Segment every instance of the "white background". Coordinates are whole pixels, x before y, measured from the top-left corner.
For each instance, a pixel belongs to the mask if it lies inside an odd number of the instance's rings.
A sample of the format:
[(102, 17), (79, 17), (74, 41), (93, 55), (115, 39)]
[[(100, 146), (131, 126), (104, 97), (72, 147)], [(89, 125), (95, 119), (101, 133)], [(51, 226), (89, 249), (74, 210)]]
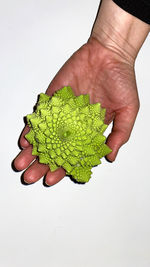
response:
[(0, 151), (1, 174), (0, 178), (0, 266), (5, 267), (92, 267), (150, 267), (150, 168), (149, 155), (150, 145), (149, 141), (150, 131), (149, 121), (150, 93), (149, 83), (150, 79), (149, 73), (150, 63), (150, 41), (148, 37), (139, 54), (136, 63), (136, 70), (141, 106), (130, 141), (122, 147), (115, 163), (110, 164), (104, 160), (99, 167), (94, 168), (92, 178), (89, 183), (82, 185), (75, 184), (67, 177), (54, 187), (44, 187), (41, 180), (33, 185), (27, 186), (23, 185), (20, 180), (21, 173), (15, 173), (11, 168), (12, 159), (20, 152), (16, 142), (24, 125), (23, 118), (26, 114), (31, 113), (39, 93), (45, 91), (50, 81), (69, 56), (87, 41), (97, 12), (99, 0), (84, 0), (80, 1), (62, 0), (51, 1), (47, 0), (8, 0), (1, 1), (0, 12), (0, 113), (1, 118)]

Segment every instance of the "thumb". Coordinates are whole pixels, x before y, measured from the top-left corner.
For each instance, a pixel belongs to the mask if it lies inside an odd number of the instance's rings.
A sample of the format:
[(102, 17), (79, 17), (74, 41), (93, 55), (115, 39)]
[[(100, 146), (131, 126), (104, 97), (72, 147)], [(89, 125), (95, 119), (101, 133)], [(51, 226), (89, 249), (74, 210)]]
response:
[(112, 152), (109, 154), (107, 156), (108, 161), (113, 162), (115, 159), (121, 146), (127, 142), (129, 138), (133, 127), (135, 122), (136, 117), (138, 112), (138, 108), (124, 108), (122, 109), (117, 111), (114, 119), (113, 124), (112, 130), (106, 141), (107, 145), (112, 149)]

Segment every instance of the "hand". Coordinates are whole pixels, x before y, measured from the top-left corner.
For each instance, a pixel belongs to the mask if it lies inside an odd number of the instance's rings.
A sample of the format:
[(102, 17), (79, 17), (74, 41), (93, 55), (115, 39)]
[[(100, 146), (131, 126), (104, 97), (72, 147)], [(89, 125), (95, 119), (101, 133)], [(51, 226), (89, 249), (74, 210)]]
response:
[[(133, 61), (127, 60), (118, 53), (101, 44), (96, 38), (91, 37), (88, 42), (84, 45), (76, 52), (72, 56), (61, 69), (50, 84), (47, 90), (47, 95), (52, 95), (57, 90), (65, 86), (70, 85), (74, 91), (76, 95), (85, 94), (89, 94), (90, 96), (91, 103), (100, 102), (102, 106), (107, 109), (105, 123), (110, 124), (113, 120), (113, 125), (111, 133), (108, 138), (107, 141), (108, 146), (113, 150), (106, 158), (110, 161), (114, 161), (121, 146), (129, 139), (135, 120), (139, 107), (139, 103), (135, 78)], [(55, 184), (61, 180), (65, 175), (65, 171), (61, 168), (53, 172), (50, 171), (48, 166), (39, 163), (35, 156), (31, 156), (32, 148), (28, 143), (24, 136), (29, 131), (29, 127), (26, 127), (20, 139), (20, 145), (23, 149), (14, 162), (14, 166), (19, 170), (27, 169), (24, 173), (24, 179), (27, 183), (31, 183), (35, 182), (45, 175), (46, 184), (51, 185)]]

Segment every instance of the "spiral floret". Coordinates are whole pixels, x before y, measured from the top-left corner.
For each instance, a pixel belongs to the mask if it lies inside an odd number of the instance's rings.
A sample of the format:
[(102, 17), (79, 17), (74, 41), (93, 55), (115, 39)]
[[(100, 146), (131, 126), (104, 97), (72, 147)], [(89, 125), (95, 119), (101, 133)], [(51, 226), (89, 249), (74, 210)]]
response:
[(71, 175), (77, 182), (88, 182), (91, 177), (92, 172), (91, 171), (92, 167), (99, 165), (101, 163), (100, 159), (110, 153), (111, 149), (105, 144), (106, 138), (103, 134), (107, 127), (104, 123), (105, 109), (101, 108), (100, 103), (90, 104), (89, 99), (89, 95), (85, 95), (75, 96), (70, 86), (61, 89), (54, 93), (52, 97), (42, 93), (40, 95), (36, 110), (35, 112), (27, 116), (27, 121), (31, 131), (26, 135), (26, 139), (33, 145), (32, 154), (38, 156), (40, 163), (48, 164), (51, 171), (54, 171), (61, 167), (65, 169), (67, 175)]

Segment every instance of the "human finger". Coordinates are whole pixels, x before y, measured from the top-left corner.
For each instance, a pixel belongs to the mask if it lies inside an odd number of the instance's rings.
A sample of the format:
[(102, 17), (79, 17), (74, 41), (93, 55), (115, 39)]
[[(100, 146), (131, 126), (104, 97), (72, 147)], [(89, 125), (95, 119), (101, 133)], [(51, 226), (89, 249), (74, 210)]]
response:
[(15, 158), (14, 163), (14, 167), (19, 171), (21, 171), (25, 169), (30, 165), (33, 160), (35, 160), (36, 156), (33, 156), (32, 153), (32, 147), (30, 144), (30, 146), (20, 152), (18, 156)]
[(45, 183), (49, 186), (51, 186), (59, 182), (59, 181), (63, 179), (66, 174), (64, 169), (62, 168), (57, 169), (56, 171), (52, 172), (49, 170), (46, 175), (45, 179)]
[(134, 125), (138, 110), (138, 108), (128, 109), (125, 108), (121, 110), (116, 112), (115, 118), (113, 124), (112, 130), (110, 134), (107, 139), (107, 144), (112, 150), (112, 152), (106, 156), (107, 159), (112, 162), (115, 160), (119, 150), (123, 144), (125, 144), (128, 140), (130, 136)]
[(29, 126), (27, 125), (26, 125), (23, 130), (19, 139), (19, 146), (20, 144), (21, 148), (25, 148), (29, 147), (30, 144), (29, 143), (25, 137), (25, 136), (30, 130)]
[(28, 183), (28, 184), (37, 182), (38, 180), (44, 176), (45, 176), (49, 169), (49, 166), (44, 164), (39, 163), (38, 160), (35, 160), (24, 173), (23, 178), (26, 183)]

